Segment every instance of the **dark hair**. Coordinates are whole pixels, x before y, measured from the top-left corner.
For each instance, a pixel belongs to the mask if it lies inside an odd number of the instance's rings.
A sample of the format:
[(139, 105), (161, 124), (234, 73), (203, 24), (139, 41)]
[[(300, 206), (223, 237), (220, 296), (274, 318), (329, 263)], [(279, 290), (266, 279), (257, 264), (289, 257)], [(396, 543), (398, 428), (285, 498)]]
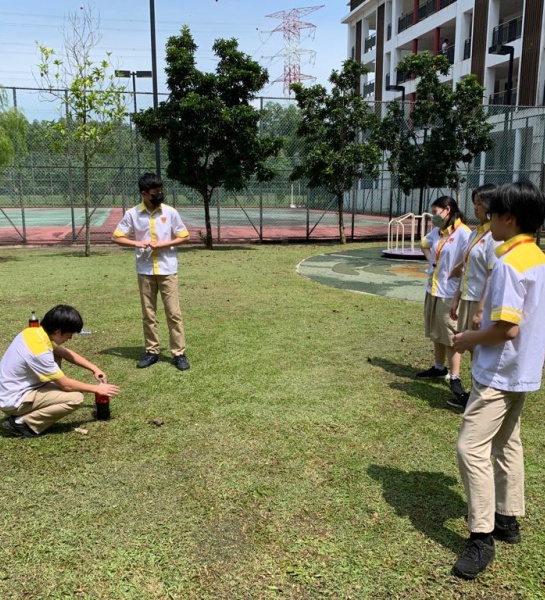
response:
[(68, 333), (79, 333), (83, 327), (83, 321), (81, 316), (77, 310), (70, 306), (66, 305), (57, 305), (51, 309), (46, 313), (41, 321), (41, 325), (47, 334), (52, 334), (56, 331), (60, 330), (61, 334)]
[(475, 202), (477, 196), (478, 196), (485, 209), (488, 210), (491, 200), (492, 196), (496, 193), (498, 189), (497, 184), (489, 183), (479, 186), (472, 191), (472, 201)]
[(520, 233), (533, 234), (542, 226), (545, 219), (545, 201), (542, 193), (534, 184), (528, 181), (520, 181), (502, 185), (492, 197), (488, 211), (491, 214), (497, 214), (501, 215), (508, 214), (512, 215), (515, 219)]
[(154, 173), (144, 173), (139, 179), (138, 184), (140, 192), (146, 191), (146, 192), (152, 189), (157, 188), (163, 187), (163, 180)]
[(452, 197), (448, 196), (441, 196), (434, 201), (431, 206), (434, 207), (438, 207), (442, 209), (450, 208), (450, 216), (448, 222), (445, 223), (445, 228), (452, 225), (458, 218), (465, 222), (465, 215), (461, 212), (457, 203)]

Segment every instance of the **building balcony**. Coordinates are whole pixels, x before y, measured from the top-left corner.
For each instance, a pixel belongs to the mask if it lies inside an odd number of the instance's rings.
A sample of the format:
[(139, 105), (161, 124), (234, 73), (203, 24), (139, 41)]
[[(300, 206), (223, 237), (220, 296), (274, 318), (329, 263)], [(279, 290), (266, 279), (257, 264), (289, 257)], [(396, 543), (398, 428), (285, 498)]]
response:
[(468, 60), (471, 56), (471, 46), (472, 38), (467, 38), (464, 43), (464, 47), (463, 60)]
[(375, 88), (375, 81), (364, 84), (363, 89), (363, 97), (368, 97), (374, 94)]
[[(398, 34), (415, 24), (427, 18), (437, 12), (437, 4), (436, 0), (427, 0), (419, 6), (415, 21), (414, 10), (401, 16), (398, 20)], [(439, 10), (445, 8), (457, 0), (440, 0), (439, 6)]]
[(514, 87), (512, 90), (511, 88), (510, 99), (509, 96), (509, 90), (490, 95), (489, 98), (489, 105), (505, 106), (509, 105), (516, 106), (517, 96), (517, 91)]
[(493, 29), (492, 43), (491, 47), (496, 47), (513, 41), (520, 38), (522, 34), (522, 16), (497, 26)]
[(368, 52), (376, 46), (376, 40), (377, 42), (376, 33), (371, 35), (364, 40), (364, 53)]

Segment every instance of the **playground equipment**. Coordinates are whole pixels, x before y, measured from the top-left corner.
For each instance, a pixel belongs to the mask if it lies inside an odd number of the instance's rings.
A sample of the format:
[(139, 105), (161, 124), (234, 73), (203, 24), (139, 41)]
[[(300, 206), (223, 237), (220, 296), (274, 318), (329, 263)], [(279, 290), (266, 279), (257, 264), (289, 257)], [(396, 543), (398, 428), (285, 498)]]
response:
[[(388, 221), (388, 230), (387, 249), (382, 251), (382, 255), (388, 258), (408, 260), (424, 260), (425, 258), (420, 246), (420, 240), (426, 233), (429, 228), (432, 214), (424, 212), (421, 216), (413, 213), (408, 213)], [(418, 233), (418, 237), (415, 243), (415, 238)], [(409, 238), (410, 243), (407, 243)]]

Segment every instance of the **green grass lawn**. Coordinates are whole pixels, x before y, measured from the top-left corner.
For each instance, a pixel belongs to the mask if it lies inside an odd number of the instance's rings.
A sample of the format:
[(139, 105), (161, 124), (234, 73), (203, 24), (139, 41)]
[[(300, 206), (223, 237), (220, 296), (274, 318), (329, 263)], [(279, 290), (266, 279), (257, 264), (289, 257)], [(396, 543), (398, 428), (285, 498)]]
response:
[[(455, 446), (460, 415), (446, 408), (446, 383), (415, 381), (414, 374), (432, 361), (431, 345), (423, 338), (422, 305), (327, 288), (296, 275), (296, 266), (304, 257), (340, 249), (337, 245), (219, 247), (215, 252), (193, 247), (179, 252), (181, 292), (191, 370), (183, 374), (172, 367), (166, 346), (157, 365), (140, 371), (134, 368), (142, 349), (141, 319), (132, 251), (97, 249), (89, 259), (78, 250), (1, 250), (3, 325), (0, 332), (0, 351), (25, 326), (32, 309), (40, 316), (56, 303), (72, 303), (82, 314), (91, 337), (77, 336), (67, 345), (96, 362), (123, 391), (112, 403), (112, 421), (93, 421), (91, 395), (82, 408), (37, 441), (0, 436), (2, 519), (0, 535), (0, 598), (5, 599), (296, 599), (536, 599), (545, 597), (545, 478), (542, 392), (530, 395), (522, 420), (527, 470), (527, 516), (522, 522), (523, 544), (511, 547), (498, 542), (496, 560), (477, 582), (458, 581), (449, 571), (465, 541), (465, 498), (457, 469)], [(68, 365), (66, 374), (91, 381), (90, 373)], [(161, 333), (166, 343), (166, 328), (161, 308)], [(87, 437), (74, 431), (77, 426), (89, 429)], [(161, 427), (149, 423), (155, 417), (165, 421)], [(467, 383), (469, 368), (465, 358), (463, 375)]]

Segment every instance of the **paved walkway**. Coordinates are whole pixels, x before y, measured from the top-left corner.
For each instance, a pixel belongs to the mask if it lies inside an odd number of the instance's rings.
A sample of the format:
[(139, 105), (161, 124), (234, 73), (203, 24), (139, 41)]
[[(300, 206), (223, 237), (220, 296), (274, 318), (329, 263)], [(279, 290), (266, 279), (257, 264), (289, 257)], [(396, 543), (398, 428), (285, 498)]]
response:
[(298, 272), (304, 277), (323, 284), (347, 290), (413, 301), (423, 302), (425, 293), (427, 263), (422, 260), (415, 260), (403, 261), (383, 258), (381, 254), (383, 247), (373, 247), (322, 254), (304, 260), (298, 266)]

